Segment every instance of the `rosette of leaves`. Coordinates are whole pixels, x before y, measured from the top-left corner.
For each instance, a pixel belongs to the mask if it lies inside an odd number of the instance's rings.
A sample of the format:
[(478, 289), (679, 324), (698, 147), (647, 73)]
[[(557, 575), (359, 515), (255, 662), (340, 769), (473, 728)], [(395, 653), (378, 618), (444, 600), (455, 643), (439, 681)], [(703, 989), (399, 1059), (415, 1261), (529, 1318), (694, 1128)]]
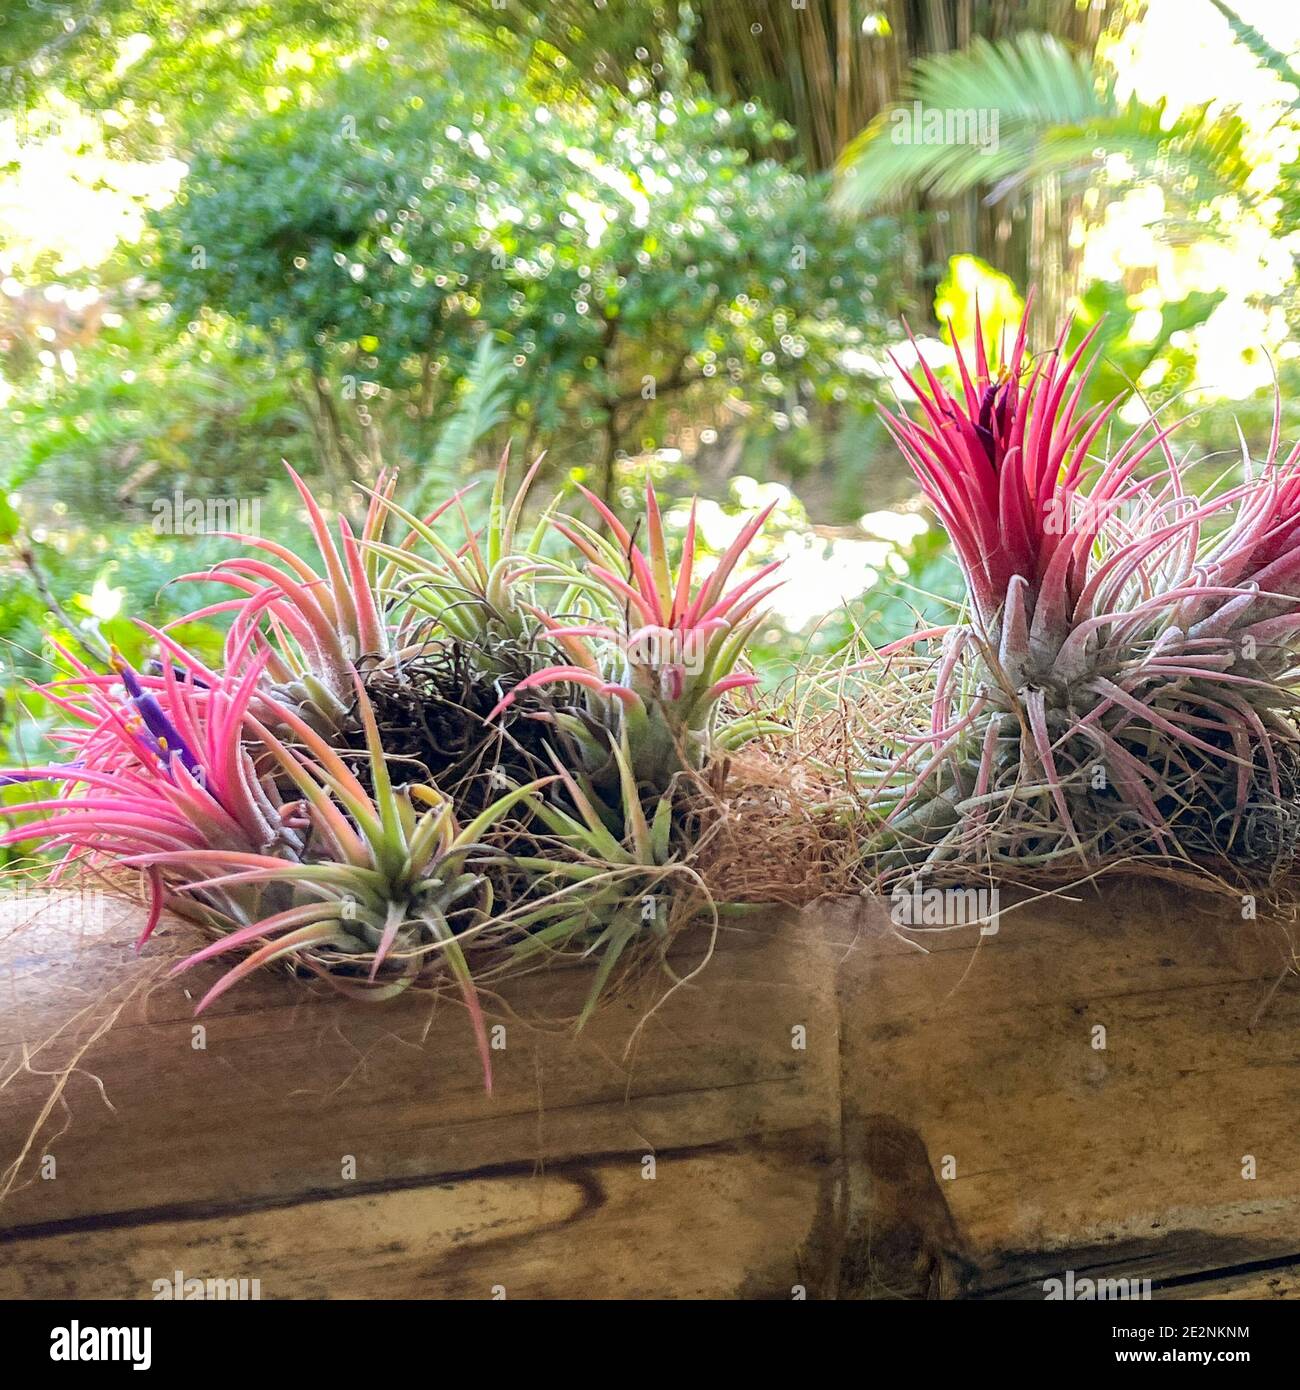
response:
[(459, 825), (451, 800), (431, 785), (393, 785), (378, 727), (361, 681), (355, 683), (355, 709), (366, 734), (366, 784), (339, 753), (294, 710), (258, 689), (266, 653), (228, 677), (197, 673), (165, 654), (159, 676), (138, 675), (118, 659), (114, 673), (101, 675), (74, 661), (76, 678), (46, 691), (71, 720), (62, 740), (76, 755), (69, 761), (23, 772), (24, 782), (52, 782), (57, 790), (5, 809), (15, 822), (0, 843), (33, 843), (64, 851), (58, 874), (81, 868), (142, 871), (151, 904), (140, 946), (150, 937), (165, 905), (205, 924), (215, 939), (178, 964), (176, 972), (236, 951), (242, 957), (201, 997), (199, 1011), (258, 968), (284, 961), (358, 997), (384, 1000), (417, 983), (451, 977), (465, 999), (490, 1085), (489, 1053), (470, 957), (479, 937), (492, 931), (494, 902), (486, 862), (497, 855), (489, 834), (541, 788), (537, 782), (506, 790), (468, 824)]
[(578, 687), (585, 697), (577, 711), (552, 714), (551, 719), (579, 748), (585, 770), (609, 785), (618, 785), (620, 775), (611, 749), (623, 746), (636, 784), (657, 794), (667, 790), (678, 773), (700, 770), (712, 754), (729, 751), (770, 729), (755, 715), (727, 716), (723, 697), (758, 684), (758, 677), (742, 668), (747, 642), (765, 616), (760, 605), (775, 586), (762, 583), (780, 566), (775, 560), (728, 587), (736, 568), (773, 508), (750, 519), (707, 575), (699, 576), (696, 510), (692, 505), (676, 576), (672, 573), (661, 512), (651, 484), (646, 485), (644, 524), (648, 554), (608, 506), (585, 488), (581, 490), (611, 532), (609, 538), (570, 515), (554, 523), (587, 563), (575, 574), (557, 611), (568, 601), (583, 605), (574, 612), (534, 610), (547, 635), (561, 646), (569, 661), (539, 669), (501, 699), (495, 714), (509, 709), (526, 691), (565, 684)]
[(956, 859), (1047, 866), (1126, 850), (1182, 858), (1207, 856), (1270, 869), (1291, 858), (1296, 838), (1297, 739), (1292, 715), (1300, 612), (1300, 453), (1280, 460), (1277, 424), (1262, 468), (1244, 456), (1241, 481), (1197, 495), (1168, 443), (1174, 427), (1150, 423), (1103, 456), (1093, 456), (1118, 400), (1083, 408), (1091, 334), (1067, 356), (1064, 330), (1053, 348), (1031, 361), (1026, 354), (1027, 316), (1007, 359), (995, 368), (978, 330), (973, 369), (958, 350), (953, 390), (923, 362), (912, 381), (920, 417), (889, 416), (890, 429), (950, 536), (969, 594), (965, 620), (914, 634), (880, 653), (902, 689), (929, 691), (926, 725), (869, 734), (860, 747), (862, 783), (887, 820), (879, 841), (887, 874)]

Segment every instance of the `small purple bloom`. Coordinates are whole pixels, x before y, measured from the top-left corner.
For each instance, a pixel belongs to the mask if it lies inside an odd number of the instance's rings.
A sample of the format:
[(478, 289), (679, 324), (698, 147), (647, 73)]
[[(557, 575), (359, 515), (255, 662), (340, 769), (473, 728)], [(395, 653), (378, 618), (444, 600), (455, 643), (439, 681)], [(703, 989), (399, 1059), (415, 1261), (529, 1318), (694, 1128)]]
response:
[(192, 775), (199, 776), (201, 764), (154, 695), (144, 690), (136, 674), (120, 653), (113, 651), (113, 666), (120, 676), (145, 726), (159, 747), (154, 750), (166, 763), (174, 753)]

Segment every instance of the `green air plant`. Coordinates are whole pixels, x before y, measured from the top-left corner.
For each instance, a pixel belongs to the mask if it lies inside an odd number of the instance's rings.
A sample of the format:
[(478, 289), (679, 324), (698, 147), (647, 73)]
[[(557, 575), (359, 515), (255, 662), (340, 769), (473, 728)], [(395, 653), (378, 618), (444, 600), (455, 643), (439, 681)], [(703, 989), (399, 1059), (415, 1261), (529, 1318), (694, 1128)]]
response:
[(608, 809), (591, 796), (555, 753), (556, 784), (564, 789), (567, 804), (548, 800), (535, 790), (527, 795), (534, 817), (532, 853), (503, 856), (497, 863), (512, 874), (513, 906), (502, 916), (502, 925), (508, 927), (510, 943), (503, 954), (501, 968), (511, 973), (562, 958), (596, 962), (591, 985), (576, 1024), (580, 1027), (588, 1020), (619, 963), (632, 963), (647, 945), (660, 951), (661, 963), (675, 925), (698, 917), (709, 908), (709, 900), (689, 862), (689, 846), (682, 845), (673, 812), (674, 789), (666, 790), (647, 808), (632, 772), (626, 732), (621, 744), (611, 744), (611, 755), (618, 772), (617, 830), (610, 829)]
[(302, 814), (327, 852), (321, 861), (291, 862), (214, 850), (169, 856), (155, 854), (126, 858), (122, 863), (207, 871), (182, 890), (194, 894), (234, 884), (253, 884), (291, 905), (228, 934), (182, 961), (177, 970), (256, 942), (262, 943), (211, 987), (199, 1009), (259, 966), (286, 956), (347, 992), (389, 997), (444, 969), (454, 978), (469, 1010), (490, 1090), (490, 1056), (467, 949), (492, 923), (492, 886), (480, 863), (489, 853), (483, 836), (540, 786), (536, 783), (506, 792), (465, 827), (459, 827), (451, 801), (431, 785), (394, 787), (388, 775), (385, 754), (367, 697), (358, 680), (357, 706), (368, 744), (369, 791), (340, 756), (304, 724), (296, 728), (297, 743), (289, 748), (255, 720), (250, 721), (253, 734), (274, 760), (277, 772), (302, 795)]
[(1064, 330), (1053, 348), (1031, 361), (1026, 354), (1027, 315), (1008, 358), (995, 368), (978, 331), (973, 370), (958, 351), (956, 391), (949, 390), (923, 361), (914, 388), (921, 418), (888, 417), (892, 433), (949, 534), (969, 592), (966, 620), (913, 634), (878, 653), (914, 710), (918, 690), (930, 691), (924, 725), (869, 731), (860, 742), (861, 778), (871, 806), (886, 815), (879, 841), (885, 875), (951, 860), (1046, 866), (1125, 850), (1270, 867), (1292, 856), (1296, 838), (1297, 736), (1292, 717), (1300, 619), (1300, 450), (1280, 462), (1278, 422), (1263, 466), (1202, 497), (1190, 492), (1169, 443), (1172, 428), (1149, 423), (1103, 457), (1093, 456), (1118, 401), (1082, 409), (1091, 334), (1067, 357)]
[[(506, 496), (509, 448), (502, 455), (494, 480), (487, 523), (481, 535), (470, 523), (461, 504), (463, 489), (423, 520), (395, 501), (390, 492), (372, 494), (383, 512), (404, 522), (409, 531), (399, 546), (368, 537), (366, 548), (389, 562), (384, 577), (384, 593), (407, 608), (402, 624), (405, 631), (424, 626), (470, 644), (484, 645), (493, 638), (524, 639), (536, 625), (519, 601), (518, 585), (537, 569), (543, 540), (559, 498), (545, 508), (525, 543), (517, 544), (527, 496), (546, 455), (539, 456), (528, 469), (512, 498)], [(435, 522), (454, 507), (461, 524), (461, 535), (450, 540), (440, 534)]]

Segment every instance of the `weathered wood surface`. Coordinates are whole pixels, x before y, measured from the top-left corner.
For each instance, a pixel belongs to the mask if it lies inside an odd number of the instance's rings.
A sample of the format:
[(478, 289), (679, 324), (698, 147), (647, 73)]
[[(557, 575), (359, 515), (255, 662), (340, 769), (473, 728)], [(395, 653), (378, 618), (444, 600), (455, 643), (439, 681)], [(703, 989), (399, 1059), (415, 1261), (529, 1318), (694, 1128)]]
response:
[[(979, 940), (977, 928), (928, 934), (924, 958), (896, 939), (876, 939), (840, 977), (846, 1149), (856, 1228), (845, 1243), (850, 1250), (870, 1249), (870, 1228), (889, 1233), (875, 1242), (874, 1278), (906, 1290), (1042, 1298), (1042, 1281), (1067, 1269), (1087, 1278), (1151, 1278), (1168, 1296), (1189, 1297), (1233, 1279), (1279, 1289), (1300, 1270), (1300, 998), (1289, 940), (1277, 926), (1245, 921), (1232, 901), (1202, 902), (1122, 883), (1073, 906), (1043, 902), (1004, 914), (999, 934)], [(1246, 1156), (1254, 1156), (1255, 1178), (1242, 1177)], [(956, 1176), (943, 1179), (945, 1156), (952, 1158)]]
[[(707, 970), (667, 999), (626, 1046), (664, 983), (603, 1007), (580, 1037), (537, 1031), (508, 1013), (491, 1098), (485, 1095), (463, 1011), (448, 1002), (359, 1006), (268, 975), (230, 992), (206, 1016), (205, 1047), (193, 1047), (192, 997), (214, 974), (142, 987), (190, 936), (177, 922), (137, 962), (130, 945), (139, 914), (111, 903), (104, 929), (85, 931), (32, 900), (0, 907), (0, 1164), (16, 1155), (76, 1042), (110, 1003), (125, 1003), (112, 1028), (85, 1053), (0, 1208), (0, 1296), (150, 1297), (161, 1278), (259, 1279), (262, 1297), (781, 1297), (1042, 1297), (1047, 1277), (1152, 1279), (1156, 1297), (1293, 1297), (1300, 1293), (1300, 991), (1287, 938), (1276, 926), (1242, 921), (1231, 903), (1207, 903), (1127, 884), (1004, 912), (1000, 930), (894, 931), (883, 904), (861, 903), (725, 926)], [(506, 1002), (523, 1017), (576, 1011), (588, 984), (585, 970), (536, 975), (516, 984)], [(698, 961), (704, 942), (682, 943), (679, 972)]]

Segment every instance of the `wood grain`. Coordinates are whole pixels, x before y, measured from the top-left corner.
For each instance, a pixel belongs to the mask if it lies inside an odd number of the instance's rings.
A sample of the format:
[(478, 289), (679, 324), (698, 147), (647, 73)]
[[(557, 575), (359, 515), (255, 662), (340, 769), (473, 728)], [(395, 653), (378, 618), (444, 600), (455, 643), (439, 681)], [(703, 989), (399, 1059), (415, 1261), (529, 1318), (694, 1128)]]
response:
[[(1073, 904), (1056, 900), (1005, 912), (995, 937), (970, 927), (898, 937), (878, 912), (854, 923), (859, 940), (840, 972), (846, 1150), (860, 1228), (847, 1287), (852, 1291), (1042, 1296), (1042, 1281), (1063, 1271), (1157, 1280), (1295, 1256), (1300, 1250), (1300, 1001), (1289, 939), (1276, 925), (1244, 921), (1235, 901), (1200, 902), (1123, 883)], [(1254, 1157), (1256, 1178), (1243, 1178), (1245, 1156)]]
[[(494, 1093), (487, 1097), (463, 1010), (414, 998), (364, 1006), (267, 974), (222, 998), (207, 1017), (203, 1050), (193, 1048), (192, 1002), (174, 981), (133, 999), (69, 1084), (66, 1115), (55, 1114), (31, 1157), (56, 1156), (56, 1177), (44, 1181), (31, 1162), (0, 1212), (7, 1246), (0, 1270), (0, 1294), (66, 1293), (139, 1298), (176, 1269), (197, 1277), (260, 1277), (265, 1294), (475, 1295), (499, 1285), (533, 1294), (731, 1295), (758, 1289), (788, 1296), (817, 1211), (820, 1173), (832, 1148), (838, 1066), (833, 973), (825, 947), (761, 918), (721, 932), (708, 974), (672, 994), (629, 1041), (669, 983), (660, 977), (600, 1010), (582, 1033), (541, 1032), (507, 1016), (504, 1051), (494, 1052)], [(148, 971), (151, 952), (171, 960), (180, 948), (164, 939), (137, 965), (129, 948), (138, 915), (128, 911), (98, 937), (70, 946), (47, 914), (7, 935), (2, 1039), (12, 1067), (19, 1040), (44, 1038), (77, 1005)], [(508, 1001), (518, 1014), (575, 1015), (590, 984), (586, 970), (534, 975), (520, 982)], [(51, 1085), (48, 1076), (18, 1073), (0, 1094), (0, 1141), (14, 1152)], [(698, 937), (674, 957), (679, 974), (695, 964), (707, 943)], [(70, 1044), (36, 1060), (42, 1070), (66, 1059)], [(807, 1047), (792, 1046), (795, 1025), (808, 1030)], [(185, 927), (169, 924), (172, 938), (190, 941)]]
[[(192, 937), (176, 922), (137, 959), (131, 949), (139, 913), (113, 901), (94, 931), (39, 902), (0, 903), (0, 1162), (16, 1154), (75, 1043), (133, 988), (112, 1028), (84, 1055), (0, 1210), (0, 1295), (147, 1298), (159, 1278), (259, 1279), (262, 1297), (1041, 1297), (1051, 1276), (1151, 1279), (1155, 1297), (1297, 1297), (1300, 1287), (1300, 998), (1289, 940), (1277, 925), (1242, 921), (1234, 902), (1197, 900), (1126, 882), (1067, 901), (1022, 903), (1003, 913), (999, 930), (899, 931), (882, 903), (862, 901), (728, 926), (701, 976), (670, 996), (627, 1044), (666, 983), (655, 979), (600, 1010), (582, 1034), (539, 1031), (519, 1019), (576, 1013), (589, 981), (584, 970), (535, 975), (511, 988), (493, 1096), (485, 1096), (463, 1010), (445, 1001), (357, 1005), (266, 974), (218, 1001), (195, 1048), (191, 1000), (215, 972), (183, 984), (155, 978)], [(707, 941), (682, 942), (678, 973), (701, 960)]]

